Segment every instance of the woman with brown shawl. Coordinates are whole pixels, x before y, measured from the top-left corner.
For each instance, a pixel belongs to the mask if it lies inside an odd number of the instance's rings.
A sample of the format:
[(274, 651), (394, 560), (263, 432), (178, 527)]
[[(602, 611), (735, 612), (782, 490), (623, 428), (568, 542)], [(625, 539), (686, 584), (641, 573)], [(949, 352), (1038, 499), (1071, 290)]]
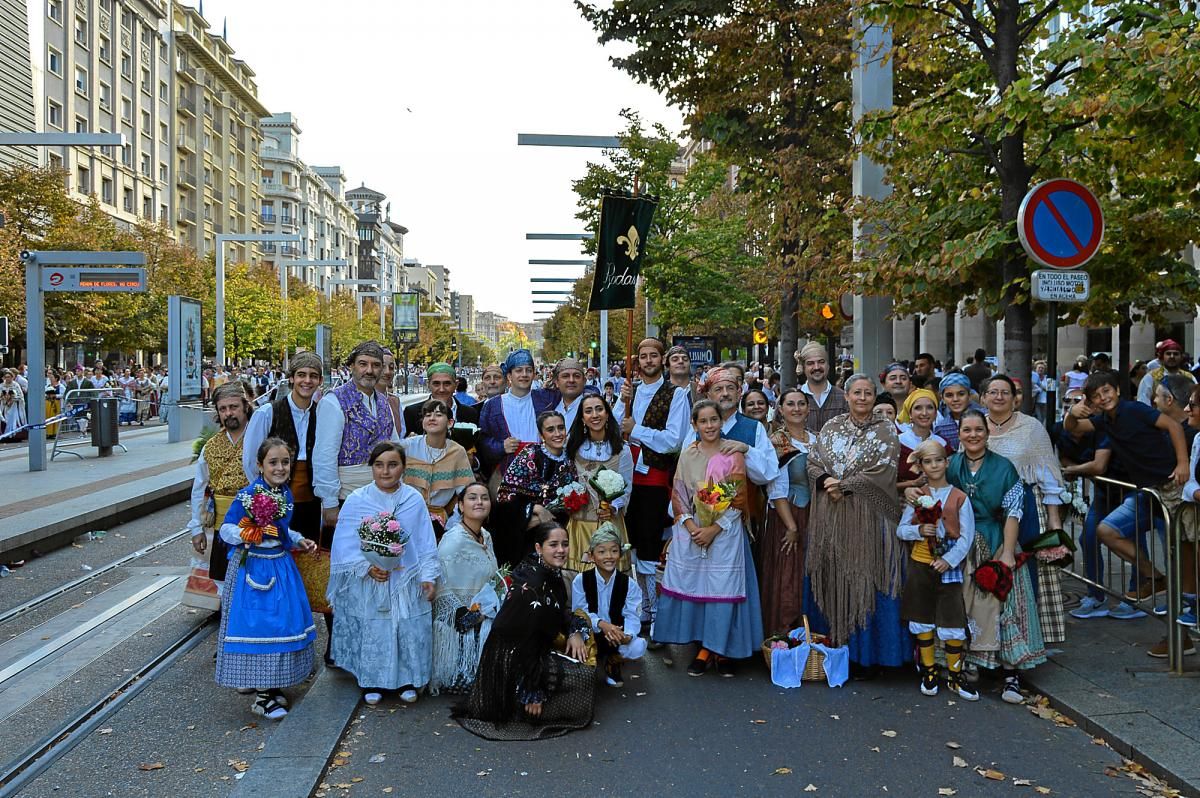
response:
[(848, 645), (851, 662), (863, 668), (900, 665), (911, 658), (912, 642), (899, 616), (904, 549), (894, 533), (902, 511), (895, 490), (899, 445), (895, 425), (880, 414), (874, 413), (875, 389), (872, 379), (862, 373), (847, 378), (845, 390), (850, 413), (831, 419), (820, 432), (808, 456), (808, 474), (813, 486), (808, 529), (806, 608), (813, 628), (829, 634), (833, 646)]

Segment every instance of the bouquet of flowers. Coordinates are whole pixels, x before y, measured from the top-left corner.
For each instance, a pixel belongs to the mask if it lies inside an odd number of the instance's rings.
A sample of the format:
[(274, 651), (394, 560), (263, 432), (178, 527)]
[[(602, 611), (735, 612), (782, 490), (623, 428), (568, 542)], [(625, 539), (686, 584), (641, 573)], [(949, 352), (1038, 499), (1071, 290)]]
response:
[(1088, 503), (1083, 494), (1083, 480), (1079, 478), (1066, 480), (1065, 488), (1059, 495), (1060, 500), (1070, 514), (1077, 517), (1081, 522), (1086, 517), (1089, 507)]
[(392, 513), (384, 511), (364, 517), (357, 528), (362, 553), (365, 560), (372, 565), (384, 570), (396, 570), (400, 568), (405, 546), (410, 538), (410, 533), (402, 529), (400, 524)]
[[(487, 604), (490, 612), (494, 614), (503, 602), (511, 588), (512, 583), (511, 568), (506, 565), (499, 568), (493, 575), (486, 586), (475, 597), (470, 605), (459, 607), (455, 612), (454, 626), (460, 634), (466, 634), (478, 629), (485, 619), (483, 604)], [(489, 588), (495, 593), (495, 602), (484, 591)]]
[(695, 505), (695, 520), (701, 526), (709, 526), (715, 523), (731, 505), (738, 493), (738, 483), (731, 481), (710, 481), (697, 491)]
[(587, 505), (589, 499), (585, 486), (577, 481), (572, 481), (558, 489), (556, 496), (546, 506), (547, 511), (553, 513), (564, 511), (568, 514), (573, 514)]
[(256, 485), (252, 491), (242, 491), (236, 497), (247, 514), (238, 523), (241, 539), (247, 543), (257, 545), (262, 543), (264, 538), (279, 538), (279, 531), (274, 522), (286, 516), (292, 509), (292, 504), (286, 502), (282, 491), (269, 488), (262, 485)]
[(624, 478), (621, 474), (603, 466), (588, 479), (588, 484), (596, 491), (600, 499), (600, 509), (610, 509), (611, 502), (624, 495), (627, 489)]
[[(914, 514), (914, 521), (919, 525), (929, 524), (936, 527), (942, 517), (942, 504), (929, 495), (922, 495), (917, 498)], [(944, 536), (940, 535), (936, 538), (926, 538), (925, 542), (932, 557), (937, 558), (949, 550), (950, 544), (946, 541)]]

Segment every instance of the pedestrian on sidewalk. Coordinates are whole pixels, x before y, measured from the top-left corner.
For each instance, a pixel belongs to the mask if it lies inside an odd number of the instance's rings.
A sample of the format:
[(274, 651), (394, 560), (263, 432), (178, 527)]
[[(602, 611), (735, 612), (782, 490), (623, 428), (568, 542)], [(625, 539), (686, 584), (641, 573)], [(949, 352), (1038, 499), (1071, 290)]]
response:
[[(330, 581), (327, 595), (338, 621), (332, 632), (331, 655), (339, 667), (354, 675), (369, 705), (379, 704), (385, 691), (398, 690), (401, 702), (414, 703), (419, 690), (428, 684), (432, 673), (432, 603), (440, 570), (432, 524), (424, 500), (416, 490), (403, 483), (405, 452), (399, 442), (385, 441), (372, 448), (368, 461), (374, 481), (352, 492), (340, 510), (332, 547)], [(364, 558), (358, 528), (366, 519), (383, 513), (390, 515), (410, 537), (401, 554), (401, 568), (388, 572)]]
[(304, 586), (290, 551), (314, 552), (317, 545), (289, 527), (294, 507), (288, 484), (292, 470), (292, 449), (280, 438), (267, 438), (257, 449), (256, 463), (261, 476), (240, 491), (224, 517), (219, 533), (228, 548), (232, 569), (222, 596), (221, 623), (217, 649), (216, 682), (221, 685), (256, 694), (251, 710), (273, 721), (286, 717), (288, 702), (280, 690), (302, 683), (311, 673), (316, 632)]
[[(226, 515), (233, 503), (240, 488), (247, 483), (242, 462), (242, 444), (251, 404), (240, 384), (230, 384), (214, 391), (215, 419), (220, 429), (207, 440), (198, 456), (191, 494), (192, 515), (187, 528), (191, 535), (192, 547), (202, 555), (209, 549), (207, 538), (211, 527)], [(225, 543), (219, 534), (213, 534), (208, 576), (220, 586), (225, 578), (228, 560)]]

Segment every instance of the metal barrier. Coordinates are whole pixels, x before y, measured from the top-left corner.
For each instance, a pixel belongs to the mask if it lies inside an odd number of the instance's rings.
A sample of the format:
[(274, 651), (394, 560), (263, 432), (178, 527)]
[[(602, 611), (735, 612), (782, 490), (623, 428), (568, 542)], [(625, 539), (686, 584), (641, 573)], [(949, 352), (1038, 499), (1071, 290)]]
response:
[[(1153, 488), (1139, 488), (1135, 485), (1106, 477), (1086, 477), (1074, 483), (1081, 486), (1087, 509), (1083, 516), (1076, 508), (1067, 524), (1077, 546), (1074, 563), (1064, 572), (1092, 588), (1089, 593), (1099, 592), (1163, 620), (1167, 626), (1167, 662), (1173, 672), (1182, 674), (1185, 629), (1178, 621), (1183, 611), (1181, 559), (1185, 517), (1189, 525), (1198, 522), (1196, 504), (1184, 503), (1172, 510), (1164, 503), (1161, 493)], [(1125, 511), (1122, 534), (1113, 535), (1114, 527), (1106, 524), (1104, 536), (1099, 531), (1103, 520), (1120, 507)], [(1165, 592), (1165, 602), (1159, 601)]]
[[(57, 428), (50, 457), (51, 462), (60, 454), (69, 454), (84, 460), (84, 455), (70, 449), (75, 447), (92, 445), (89, 430), (89, 419), (90, 405), (93, 400), (104, 398), (123, 398), (118, 395), (121, 389), (113, 387), (86, 389), (75, 389), (67, 391), (61, 401), (62, 411), (67, 417)], [(122, 451), (128, 451), (124, 445), (117, 442)]]

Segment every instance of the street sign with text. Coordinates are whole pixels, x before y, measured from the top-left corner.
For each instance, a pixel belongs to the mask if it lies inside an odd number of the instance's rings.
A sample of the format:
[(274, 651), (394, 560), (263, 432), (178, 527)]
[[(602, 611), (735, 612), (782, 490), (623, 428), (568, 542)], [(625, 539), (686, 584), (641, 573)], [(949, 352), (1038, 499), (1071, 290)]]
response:
[(1035, 300), (1047, 302), (1083, 302), (1088, 298), (1090, 290), (1090, 274), (1082, 271), (1057, 271), (1037, 270), (1032, 273), (1032, 296)]
[(146, 270), (142, 268), (97, 268), (75, 267), (44, 267), (41, 272), (41, 289), (46, 292), (146, 292)]

